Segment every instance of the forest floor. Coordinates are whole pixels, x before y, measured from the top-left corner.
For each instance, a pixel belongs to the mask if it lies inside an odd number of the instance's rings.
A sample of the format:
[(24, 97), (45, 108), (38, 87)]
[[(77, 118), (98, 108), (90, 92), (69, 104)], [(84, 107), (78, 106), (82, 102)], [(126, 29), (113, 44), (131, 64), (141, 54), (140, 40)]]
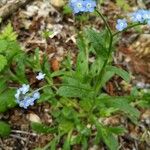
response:
[[(11, 16), (7, 21), (2, 24), (4, 26), (7, 22), (11, 22), (18, 36), (18, 40), (27, 53), (33, 53), (36, 48), (39, 47), (41, 55), (45, 52), (47, 53), (52, 71), (60, 70), (63, 66), (61, 62), (69, 52), (75, 60), (78, 52), (76, 45), (77, 30), (82, 30), (83, 28), (91, 26), (96, 29), (101, 29), (103, 26), (102, 20), (90, 14), (88, 21), (82, 21), (82, 23), (74, 18), (71, 14), (64, 14), (62, 8), (57, 8), (46, 1), (40, 1), (36, 1), (29, 4), (24, 8), (20, 9)], [(139, 88), (150, 88), (150, 30), (144, 26), (142, 32), (136, 32), (135, 30), (131, 30), (123, 34), (117, 46), (117, 51), (114, 55), (114, 64), (124, 68), (132, 73), (133, 75), (131, 84), (127, 85), (120, 79), (116, 77), (115, 79), (106, 84), (106, 92), (112, 95), (123, 95), (121, 88), (127, 93), (129, 93), (132, 86), (139, 86)], [(42, 122), (48, 125), (53, 121), (51, 116), (49, 113), (50, 106), (47, 102), (43, 104), (37, 104), (29, 109), (25, 110), (18, 108), (10, 110), (4, 114), (0, 114), (0, 118), (7, 121), (11, 124), (12, 131), (10, 137), (4, 139), (0, 138), (0, 150), (31, 150), (37, 147), (43, 147), (49, 142), (52, 137), (51, 134), (44, 135), (31, 132), (30, 121), (35, 121)], [(106, 119), (107, 124), (115, 125), (124, 124), (128, 131), (124, 136), (120, 136), (119, 140), (122, 150), (150, 150), (150, 130), (150, 110), (140, 109), (141, 113), (139, 125), (132, 124), (128, 119), (118, 115)], [(102, 8), (103, 14), (105, 14), (112, 29), (115, 29), (115, 21), (120, 16), (125, 15), (127, 11), (125, 11), (116, 6), (115, 2), (106, 1)], [(43, 31), (47, 30), (52, 31), (52, 33), (48, 39), (43, 38)], [(139, 7), (136, 3), (128, 1), (130, 7), (130, 11), (134, 10)], [(90, 150), (105, 150), (105, 147), (97, 147), (91, 146)], [(28, 74), (31, 83), (35, 82), (32, 74)], [(80, 150), (80, 146), (75, 146), (73, 150)]]

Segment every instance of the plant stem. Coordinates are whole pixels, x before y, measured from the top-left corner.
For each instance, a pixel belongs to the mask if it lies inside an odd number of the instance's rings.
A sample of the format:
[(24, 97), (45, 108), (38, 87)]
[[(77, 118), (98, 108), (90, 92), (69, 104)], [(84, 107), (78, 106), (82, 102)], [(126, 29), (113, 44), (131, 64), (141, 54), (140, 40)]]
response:
[(104, 62), (104, 63), (100, 72), (98, 76), (98, 77), (95, 87), (96, 95), (97, 95), (102, 86), (101, 84), (102, 80), (105, 70), (106, 65), (107, 66), (112, 50), (113, 36), (113, 35), (110, 27), (108, 23), (105, 19), (103, 15), (97, 10), (96, 11), (98, 14), (102, 19), (106, 26), (109, 33), (110, 39), (108, 50), (108, 55), (105, 61)]
[(101, 12), (96, 9), (96, 11), (101, 18), (105, 24), (110, 35), (111, 36), (112, 36), (112, 32), (110, 27), (104, 16), (101, 14)]
[(131, 25), (126, 28), (122, 31), (119, 31), (113, 34), (113, 38), (114, 37), (119, 34), (127, 30), (140, 25), (144, 25), (141, 23), (137, 23), (132, 25)]
[(97, 82), (95, 86), (96, 95), (97, 95), (99, 91), (102, 87), (101, 81), (102, 83), (103, 76), (105, 72), (105, 69), (108, 63), (112, 50), (113, 37), (111, 34), (110, 39), (110, 41), (108, 51), (108, 56), (106, 60), (105, 60), (101, 70), (98, 76), (98, 78)]

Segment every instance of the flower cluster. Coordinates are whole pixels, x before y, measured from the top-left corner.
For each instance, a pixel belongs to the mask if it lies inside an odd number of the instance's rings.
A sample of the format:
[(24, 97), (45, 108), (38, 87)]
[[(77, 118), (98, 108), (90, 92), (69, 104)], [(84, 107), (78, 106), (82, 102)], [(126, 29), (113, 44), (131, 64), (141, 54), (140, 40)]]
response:
[(40, 98), (40, 93), (38, 92), (34, 92), (34, 93), (30, 95), (29, 91), (30, 87), (29, 85), (23, 84), (21, 88), (17, 89), (17, 91), (15, 95), (16, 101), (19, 105), (21, 107), (25, 108), (26, 110), (29, 106), (33, 106), (35, 101)]
[[(149, 25), (150, 25), (150, 10), (146, 10), (140, 9), (134, 12), (129, 15), (130, 17), (131, 22), (134, 23), (143, 23), (144, 24), (145, 23)], [(126, 28), (127, 28), (128, 25), (126, 19), (118, 19), (117, 21), (116, 28), (118, 31), (122, 31)]]
[[(25, 84), (23, 84), (21, 88), (20, 86), (19, 90), (18, 88), (15, 95), (16, 101), (19, 105), (19, 106), (25, 108), (23, 109), (27, 109), (29, 106), (33, 106), (36, 100), (38, 100), (40, 97), (40, 92), (39, 94), (38, 90), (34, 91), (35, 92), (30, 93), (30, 86)], [(45, 76), (46, 75), (40, 72), (36, 77), (39, 81), (40, 80), (44, 79)]]
[(146, 10), (140, 9), (135, 12), (130, 14), (131, 21), (134, 22), (147, 23), (149, 24), (150, 22), (150, 10)]
[(96, 6), (96, 1), (94, 0), (70, 0), (70, 4), (69, 4), (75, 14), (81, 12), (93, 12)]

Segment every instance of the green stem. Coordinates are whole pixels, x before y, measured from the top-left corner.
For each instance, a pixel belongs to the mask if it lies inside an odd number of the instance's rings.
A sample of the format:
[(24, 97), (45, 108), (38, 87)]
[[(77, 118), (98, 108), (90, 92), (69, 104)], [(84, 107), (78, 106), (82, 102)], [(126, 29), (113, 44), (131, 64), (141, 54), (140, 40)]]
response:
[(108, 51), (108, 56), (104, 63), (100, 72), (98, 76), (98, 79), (95, 86), (96, 95), (97, 95), (99, 91), (102, 87), (101, 81), (102, 83), (103, 76), (105, 72), (105, 69), (109, 61), (109, 59), (111, 55), (112, 50), (113, 36), (110, 36), (110, 41)]
[(105, 61), (104, 62), (104, 63), (100, 72), (98, 76), (98, 77), (95, 87), (96, 95), (97, 95), (99, 91), (102, 86), (101, 83), (105, 70), (106, 65), (107, 66), (112, 50), (113, 36), (113, 35), (110, 27), (108, 23), (105, 19), (103, 15), (97, 10), (96, 11), (98, 14), (102, 19), (106, 26), (110, 36), (110, 40), (108, 50), (108, 55)]
[(101, 18), (105, 24), (110, 35), (111, 36), (112, 36), (112, 32), (110, 27), (104, 16), (101, 14), (101, 12), (96, 9), (96, 11)]
[(137, 23), (132, 25), (131, 25), (126, 28), (122, 31), (119, 31), (113, 34), (113, 38), (114, 37), (119, 34), (125, 31), (127, 31), (127, 30), (140, 25), (144, 25), (141, 23)]
[(93, 91), (93, 90), (79, 87), (71, 85), (65, 84), (57, 84), (53, 85), (49, 84), (47, 85), (46, 85), (28, 94), (28, 96), (32, 95), (34, 93), (44, 89), (44, 88), (51, 87), (55, 89), (57, 91), (56, 85), (57, 87), (57, 85), (60, 86), (58, 85), (71, 87), (75, 88), (88, 91)]

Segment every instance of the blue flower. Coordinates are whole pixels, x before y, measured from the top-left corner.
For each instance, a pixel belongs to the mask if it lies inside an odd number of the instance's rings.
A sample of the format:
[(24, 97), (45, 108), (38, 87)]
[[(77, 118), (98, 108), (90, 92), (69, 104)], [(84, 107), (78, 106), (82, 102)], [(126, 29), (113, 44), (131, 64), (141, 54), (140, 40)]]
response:
[(92, 0), (86, 0), (85, 2), (84, 0), (85, 10), (87, 12), (93, 12), (96, 6), (96, 2)]
[(70, 6), (75, 14), (80, 12), (84, 12), (85, 9), (83, 4), (83, 0), (71, 0), (70, 2)]
[(128, 26), (127, 23), (126, 19), (118, 19), (117, 21), (116, 28), (118, 31), (122, 31)]
[(143, 15), (143, 19), (146, 20), (150, 20), (150, 10), (144, 10)]
[(22, 91), (22, 94), (26, 94), (29, 90), (30, 86), (25, 84), (24, 83), (20, 89), (19, 89), (21, 93)]
[(143, 23), (147, 22), (150, 18), (150, 10), (138, 9), (140, 10), (138, 10), (135, 12), (130, 14), (130, 18), (132, 22), (138, 22)]
[(38, 99), (40, 98), (40, 93), (39, 92), (35, 92), (34, 94), (33, 92), (33, 98)]
[(16, 101), (19, 105), (21, 107), (25, 109), (26, 109), (30, 106), (33, 106), (35, 101), (40, 98), (40, 93), (37, 91), (33, 92), (31, 95), (29, 92), (29, 85), (27, 85), (23, 84), (21, 88), (17, 89), (15, 96), (16, 100)]
[(143, 16), (142, 18), (143, 14), (143, 10), (139, 10), (131, 14), (131, 21), (134, 22), (141, 22), (142, 24), (143, 20)]
[(36, 77), (36, 79), (40, 80), (44, 79), (45, 76), (46, 75), (40, 72), (39, 73)]
[(69, 4), (75, 14), (81, 12), (93, 12), (96, 6), (96, 2), (93, 0), (70, 0)]

